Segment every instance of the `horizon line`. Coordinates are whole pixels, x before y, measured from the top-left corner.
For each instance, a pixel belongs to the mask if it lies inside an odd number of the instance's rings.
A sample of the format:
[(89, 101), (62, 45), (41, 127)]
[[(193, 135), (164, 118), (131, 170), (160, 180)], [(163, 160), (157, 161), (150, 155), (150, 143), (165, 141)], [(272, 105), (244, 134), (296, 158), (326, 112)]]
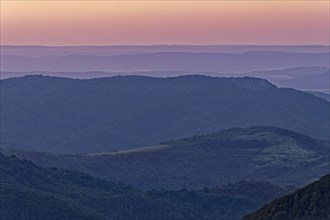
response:
[(124, 47), (142, 47), (163, 46), (284, 46), (282, 47), (291, 46), (295, 47), (304, 46), (313, 46), (330, 47), (330, 44), (106, 44), (102, 45), (92, 44), (67, 45), (53, 45), (23, 44), (0, 44), (0, 47), (52, 47)]

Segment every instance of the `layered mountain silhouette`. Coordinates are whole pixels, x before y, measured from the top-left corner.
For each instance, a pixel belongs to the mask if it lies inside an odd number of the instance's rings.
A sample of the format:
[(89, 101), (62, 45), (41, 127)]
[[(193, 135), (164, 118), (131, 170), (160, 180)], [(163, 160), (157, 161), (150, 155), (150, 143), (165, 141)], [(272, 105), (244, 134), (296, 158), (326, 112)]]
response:
[(158, 78), (135, 76), (123, 76), (85, 80), (77, 80), (65, 78), (35, 76), (7, 79), (1, 81), (1, 142), (24, 146), (24, 149), (44, 151), (74, 153), (88, 153), (120, 150), (157, 144), (164, 141), (186, 137), (198, 134), (213, 132), (224, 128), (260, 125), (269, 125), (281, 127), (304, 133), (316, 138), (329, 139), (329, 103), (313, 95), (291, 89), (282, 89), (277, 87), (265, 80), (254, 78), (220, 78), (195, 75), (169, 78)]
[(4, 71), (139, 71), (143, 70), (156, 71), (212, 71), (222, 72), (226, 71), (233, 72), (242, 72), (266, 69), (284, 68), (302, 66), (322, 66), (329, 67), (329, 52), (317, 53), (303, 53), (275, 51), (248, 51), (243, 53), (224, 53), (202, 52), (198, 53), (194, 52), (159, 52), (135, 54), (105, 55), (87, 55), (71, 54), (63, 56), (57, 56), (53, 57), (47, 56), (33, 56), (1, 55), (1, 69)]
[(29, 57), (57, 57), (75, 54), (76, 55), (101, 55), (105, 56), (127, 54), (142, 54), (149, 53), (172, 52), (209, 53), (242, 53), (250, 51), (270, 51), (283, 52), (306, 53), (324, 53), (329, 52), (330, 47), (323, 45), (275, 45), (128, 45), (106, 46), (36, 46), (0, 45), (2, 55), (26, 56)]
[(265, 206), (261, 209), (252, 214), (246, 216), (242, 220), (264, 220), (268, 219), (275, 220), (289, 219), (310, 220), (325, 220), (330, 219), (330, 175), (326, 175), (319, 180), (291, 194), (278, 199), (269, 204)]
[(77, 219), (82, 220), (106, 220), (135, 219), (139, 220), (152, 219), (178, 219), (182, 220), (201, 219), (211, 220), (216, 219), (239, 219), (246, 214), (261, 207), (261, 205), (287, 193), (287, 191), (266, 182), (250, 182), (242, 181), (236, 184), (231, 184), (210, 189), (206, 187), (202, 190), (190, 190), (170, 191), (162, 190), (143, 192), (124, 185), (96, 178), (92, 176), (75, 171), (53, 168), (44, 168), (36, 165), (29, 161), (18, 159), (13, 156), (6, 156), (0, 153), (0, 216), (2, 220), (24, 220), (28, 219), (43, 220)]
[(309, 91), (318, 93), (322, 91), (329, 94), (329, 67), (309, 66), (301, 66), (292, 68), (264, 70), (240, 73), (233, 73), (225, 71), (218, 72), (210, 71), (168, 71), (152, 71), (148, 70), (142, 71), (90, 71), (71, 72), (49, 71), (20, 71), (16, 72), (10, 71), (1, 71), (0, 79), (4, 79), (29, 75), (34, 75), (41, 74), (47, 76), (64, 77), (78, 79), (87, 79), (107, 77), (111, 77), (121, 75), (129, 75), (134, 76), (138, 75), (154, 77), (154, 76), (161, 77), (172, 77), (196, 74), (217, 77), (252, 77), (263, 78), (280, 87), (291, 88), (304, 91)]
[(78, 170), (100, 177), (125, 183), (141, 189), (155, 189), (159, 188), (170, 189), (192, 188), (196, 189), (245, 180), (268, 181), (283, 187), (292, 186), (303, 186), (314, 181), (329, 172), (329, 156), (328, 152), (329, 142), (318, 141), (307, 136), (287, 130), (274, 127), (261, 127), (242, 128), (234, 128), (200, 136), (161, 143), (159, 145), (116, 152), (74, 155), (58, 154), (16, 150), (9, 150), (15, 146), (3, 146), (3, 153), (8, 155), (14, 154), (21, 158), (31, 160), (40, 165), (60, 167)]
[(265, 71), (257, 71), (249, 73), (239, 74), (241, 75), (257, 77), (266, 79), (273, 83), (279, 87), (292, 88), (305, 91), (323, 91), (329, 94), (330, 90), (329, 84), (330, 76), (329, 68), (325, 67), (310, 67), (306, 66), (304, 67), (300, 67), (281, 69)]

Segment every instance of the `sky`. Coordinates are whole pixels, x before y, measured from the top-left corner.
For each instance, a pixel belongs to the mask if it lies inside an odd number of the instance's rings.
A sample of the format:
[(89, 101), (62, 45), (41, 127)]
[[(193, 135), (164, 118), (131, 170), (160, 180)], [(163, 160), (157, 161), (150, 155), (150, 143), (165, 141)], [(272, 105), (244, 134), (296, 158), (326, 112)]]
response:
[(256, 45), (273, 44), (289, 45), (310, 44), (329, 45), (329, 1), (306, 0), (294, 1), (285, 0), (269, 1), (183, 1), (136, 1), (90, 1), (68, 0), (64, 1), (54, 0), (41, 1), (17, 0), (1, 0), (1, 45), (121, 45), (182, 44), (212, 45), (217, 44), (252, 44)]

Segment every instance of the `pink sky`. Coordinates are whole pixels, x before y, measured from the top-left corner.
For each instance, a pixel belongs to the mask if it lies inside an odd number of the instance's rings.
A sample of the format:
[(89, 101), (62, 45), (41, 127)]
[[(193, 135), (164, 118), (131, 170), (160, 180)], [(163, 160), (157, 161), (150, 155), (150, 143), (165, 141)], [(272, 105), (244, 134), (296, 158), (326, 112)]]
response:
[(324, 44), (329, 45), (329, 1), (318, 1), (314, 0), (308, 1), (225, 1), (77, 1), (19, 1), (1, 0), (1, 44), (24, 45), (97, 45), (141, 44), (145, 45), (152, 44)]

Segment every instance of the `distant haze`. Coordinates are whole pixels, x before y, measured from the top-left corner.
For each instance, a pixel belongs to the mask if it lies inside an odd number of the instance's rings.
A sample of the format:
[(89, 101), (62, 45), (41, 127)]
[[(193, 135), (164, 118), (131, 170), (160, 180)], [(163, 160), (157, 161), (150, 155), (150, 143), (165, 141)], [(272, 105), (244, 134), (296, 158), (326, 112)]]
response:
[(74, 72), (95, 71), (118, 72), (147, 71), (164, 71), (217, 72), (245, 72), (257, 70), (264, 70), (303, 66), (322, 66), (329, 67), (329, 46), (188, 46), (171, 46), (162, 45), (157, 46), (127, 46), (93, 47), (57, 47), (19, 46), (1, 46), (1, 72), (9, 71), (13, 72), (22, 71), (49, 71)]
[(127, 54), (138, 54), (153, 53), (168, 52), (213, 53), (232, 53), (237, 54), (252, 51), (273, 51), (284, 52), (307, 53), (329, 53), (330, 49), (330, 45), (262, 45), (190, 45), (186, 44), (184, 45), (140, 45), (136, 46), (130, 45), (102, 46), (38, 46), (24, 45), (20, 46), (6, 45), (0, 45), (1, 49), (0, 51), (1, 55), (27, 56), (28, 57), (55, 57), (71, 55), (86, 55), (105, 56)]
[(214, 76), (253, 76), (267, 79), (281, 87), (289, 87), (301, 90), (318, 91), (329, 93), (329, 46), (315, 45), (297, 45), (293, 46), (269, 45), (173, 45), (131, 46), (127, 45), (111, 46), (10, 46), (2, 45), (1, 50), (1, 71), (0, 79), (19, 76), (40, 74), (45, 75), (85, 79), (121, 75), (164, 76), (162, 77), (196, 74)]
[(1, 43), (16, 45), (111, 45), (128, 44), (132, 45), (149, 44), (287, 44), (329, 44), (329, 1), (196, 1), (78, 1), (1, 1)]

